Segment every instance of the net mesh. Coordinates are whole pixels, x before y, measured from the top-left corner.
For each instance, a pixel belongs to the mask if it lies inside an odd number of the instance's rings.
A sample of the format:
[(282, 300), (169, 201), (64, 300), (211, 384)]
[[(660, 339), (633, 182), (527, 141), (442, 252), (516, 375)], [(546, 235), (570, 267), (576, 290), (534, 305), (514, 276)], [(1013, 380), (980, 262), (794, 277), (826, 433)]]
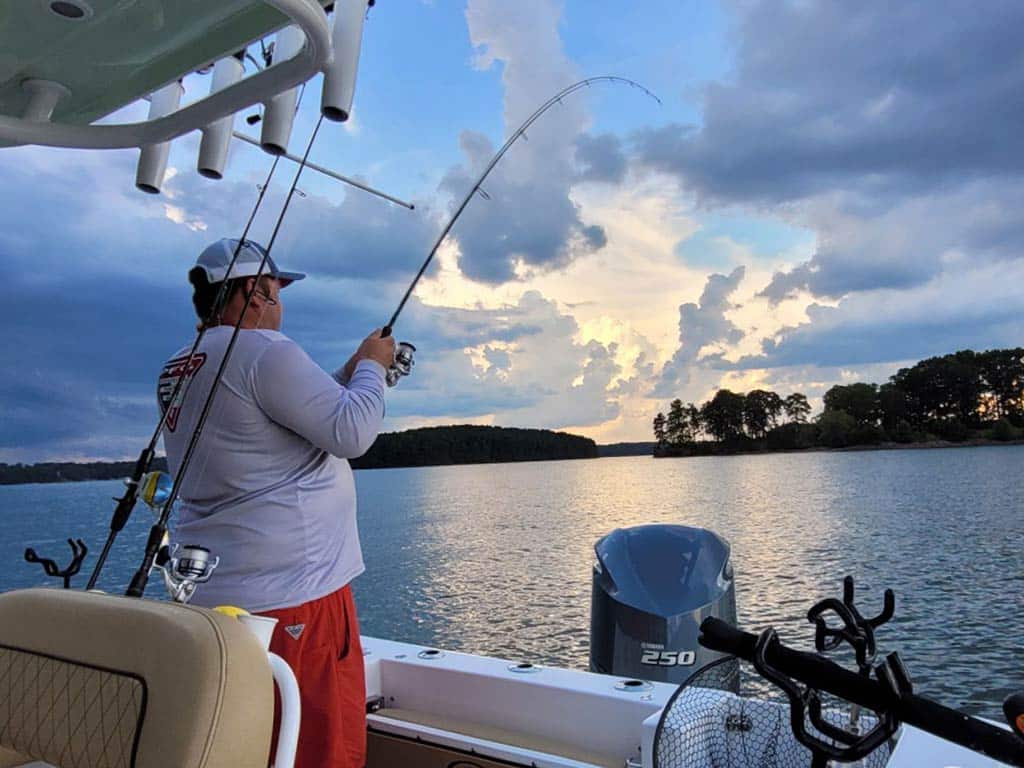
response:
[[(666, 706), (656, 732), (654, 748), (654, 768), (811, 768), (813, 753), (794, 738), (790, 723), (790, 705), (784, 694), (761, 677), (752, 666), (733, 657), (726, 657), (710, 663), (693, 674), (676, 692)], [(830, 724), (850, 730), (851, 710), (847, 703), (823, 695), (822, 718)], [(889, 757), (890, 747), (884, 744), (868, 756), (851, 764), (860, 768), (883, 768)], [(861, 734), (875, 726), (876, 718), (869, 713), (860, 713), (856, 721)], [(809, 733), (830, 743), (836, 743), (819, 733), (807, 719), (804, 725)]]

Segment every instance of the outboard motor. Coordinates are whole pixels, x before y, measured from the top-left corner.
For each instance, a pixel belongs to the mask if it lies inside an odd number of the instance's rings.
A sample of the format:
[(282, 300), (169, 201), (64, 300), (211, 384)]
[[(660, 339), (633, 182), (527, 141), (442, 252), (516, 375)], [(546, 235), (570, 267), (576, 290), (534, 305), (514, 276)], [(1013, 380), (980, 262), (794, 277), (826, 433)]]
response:
[[(595, 544), (596, 560), (593, 573), (590, 643), (590, 670), (595, 672), (662, 682), (682, 683), (694, 672), (722, 655), (698, 645), (699, 625), (705, 618), (713, 616), (736, 625), (735, 594), (729, 544), (709, 530), (677, 525), (648, 525), (614, 530)], [(728, 674), (722, 688), (736, 688), (738, 675)]]

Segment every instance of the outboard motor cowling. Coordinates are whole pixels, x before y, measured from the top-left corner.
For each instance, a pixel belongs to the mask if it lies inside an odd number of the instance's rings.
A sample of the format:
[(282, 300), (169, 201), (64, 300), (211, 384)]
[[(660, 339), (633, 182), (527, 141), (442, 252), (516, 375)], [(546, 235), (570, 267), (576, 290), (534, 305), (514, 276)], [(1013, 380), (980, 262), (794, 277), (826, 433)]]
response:
[(593, 573), (590, 649), (590, 671), (648, 680), (682, 683), (695, 671), (722, 655), (698, 645), (699, 624), (711, 615), (735, 625), (736, 615), (734, 583), (728, 542), (709, 530), (677, 525), (648, 525), (615, 530), (595, 543), (596, 561)]

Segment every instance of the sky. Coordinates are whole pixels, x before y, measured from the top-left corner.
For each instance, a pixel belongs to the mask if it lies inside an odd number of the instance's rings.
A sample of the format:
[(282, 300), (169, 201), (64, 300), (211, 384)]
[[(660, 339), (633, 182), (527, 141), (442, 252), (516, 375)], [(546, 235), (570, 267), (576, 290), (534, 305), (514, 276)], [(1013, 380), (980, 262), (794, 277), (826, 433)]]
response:
[[(922, 1), (849, 3), (806, 0), (661, 1), (625, 4), (608, 0), (381, 0), (367, 16), (353, 117), (347, 124), (325, 123), (309, 158), (416, 204), (413, 212), (314, 174), (304, 174), (272, 252), (278, 264), (310, 275), (284, 292), (284, 330), (329, 371), (341, 365), (368, 331), (385, 323), (433, 242), (492, 154), (523, 119), (560, 89), (587, 76), (614, 75), (635, 80), (660, 97), (661, 104), (628, 85), (594, 84), (552, 108), (505, 157), (461, 218), (396, 326), (396, 336), (417, 345), (415, 373), (389, 392), (385, 430), (458, 423), (560, 429), (606, 442), (651, 440), (651, 419), (675, 397), (700, 403), (721, 387), (805, 393), (815, 405), (835, 383), (884, 382), (901, 367), (962, 348), (985, 349), (1024, 345), (1024, 85), (1024, 3)], [(0, 262), (5, 266), (3, 321), (6, 348), (0, 378), (0, 462), (134, 458), (157, 423), (155, 381), (164, 360), (194, 336), (186, 272), (208, 242), (240, 234), (272, 161), (259, 150), (235, 141), (224, 181), (210, 181), (195, 174), (198, 133), (175, 140), (163, 194), (146, 196), (133, 187), (137, 149), (99, 152), (27, 147), (0, 149)], [(256, 240), (268, 240), (296, 166), (282, 162), (251, 233)], [(312, 81), (302, 99), (289, 149), (300, 155), (319, 113), (319, 81)], [(195, 74), (186, 79), (186, 101), (206, 95), (210, 78)], [(139, 101), (104, 119), (111, 122), (144, 118), (147, 105)]]

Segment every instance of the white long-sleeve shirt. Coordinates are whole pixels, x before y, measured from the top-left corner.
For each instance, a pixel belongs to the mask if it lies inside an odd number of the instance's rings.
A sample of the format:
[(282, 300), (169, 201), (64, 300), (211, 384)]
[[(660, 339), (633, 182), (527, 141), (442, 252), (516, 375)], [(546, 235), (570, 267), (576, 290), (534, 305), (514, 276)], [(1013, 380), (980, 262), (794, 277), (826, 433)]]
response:
[[(346, 459), (361, 456), (372, 444), (383, 422), (385, 369), (375, 361), (361, 360), (346, 386), (317, 366), (299, 346), (278, 331), (242, 330), (239, 335), (182, 486), (173, 536), (176, 542), (206, 546), (221, 561), (211, 580), (197, 588), (193, 603), (208, 606), (230, 604), (257, 611), (294, 606), (340, 589), (364, 570), (356, 522), (356, 499), (352, 472)], [(183, 367), (189, 348), (181, 349), (164, 367), (158, 386), (161, 408), (169, 411), (164, 437), (170, 471), (176, 474), (233, 330), (217, 326), (206, 333), (187, 373)], [(179, 376), (192, 376), (184, 403), (167, 403)]]

